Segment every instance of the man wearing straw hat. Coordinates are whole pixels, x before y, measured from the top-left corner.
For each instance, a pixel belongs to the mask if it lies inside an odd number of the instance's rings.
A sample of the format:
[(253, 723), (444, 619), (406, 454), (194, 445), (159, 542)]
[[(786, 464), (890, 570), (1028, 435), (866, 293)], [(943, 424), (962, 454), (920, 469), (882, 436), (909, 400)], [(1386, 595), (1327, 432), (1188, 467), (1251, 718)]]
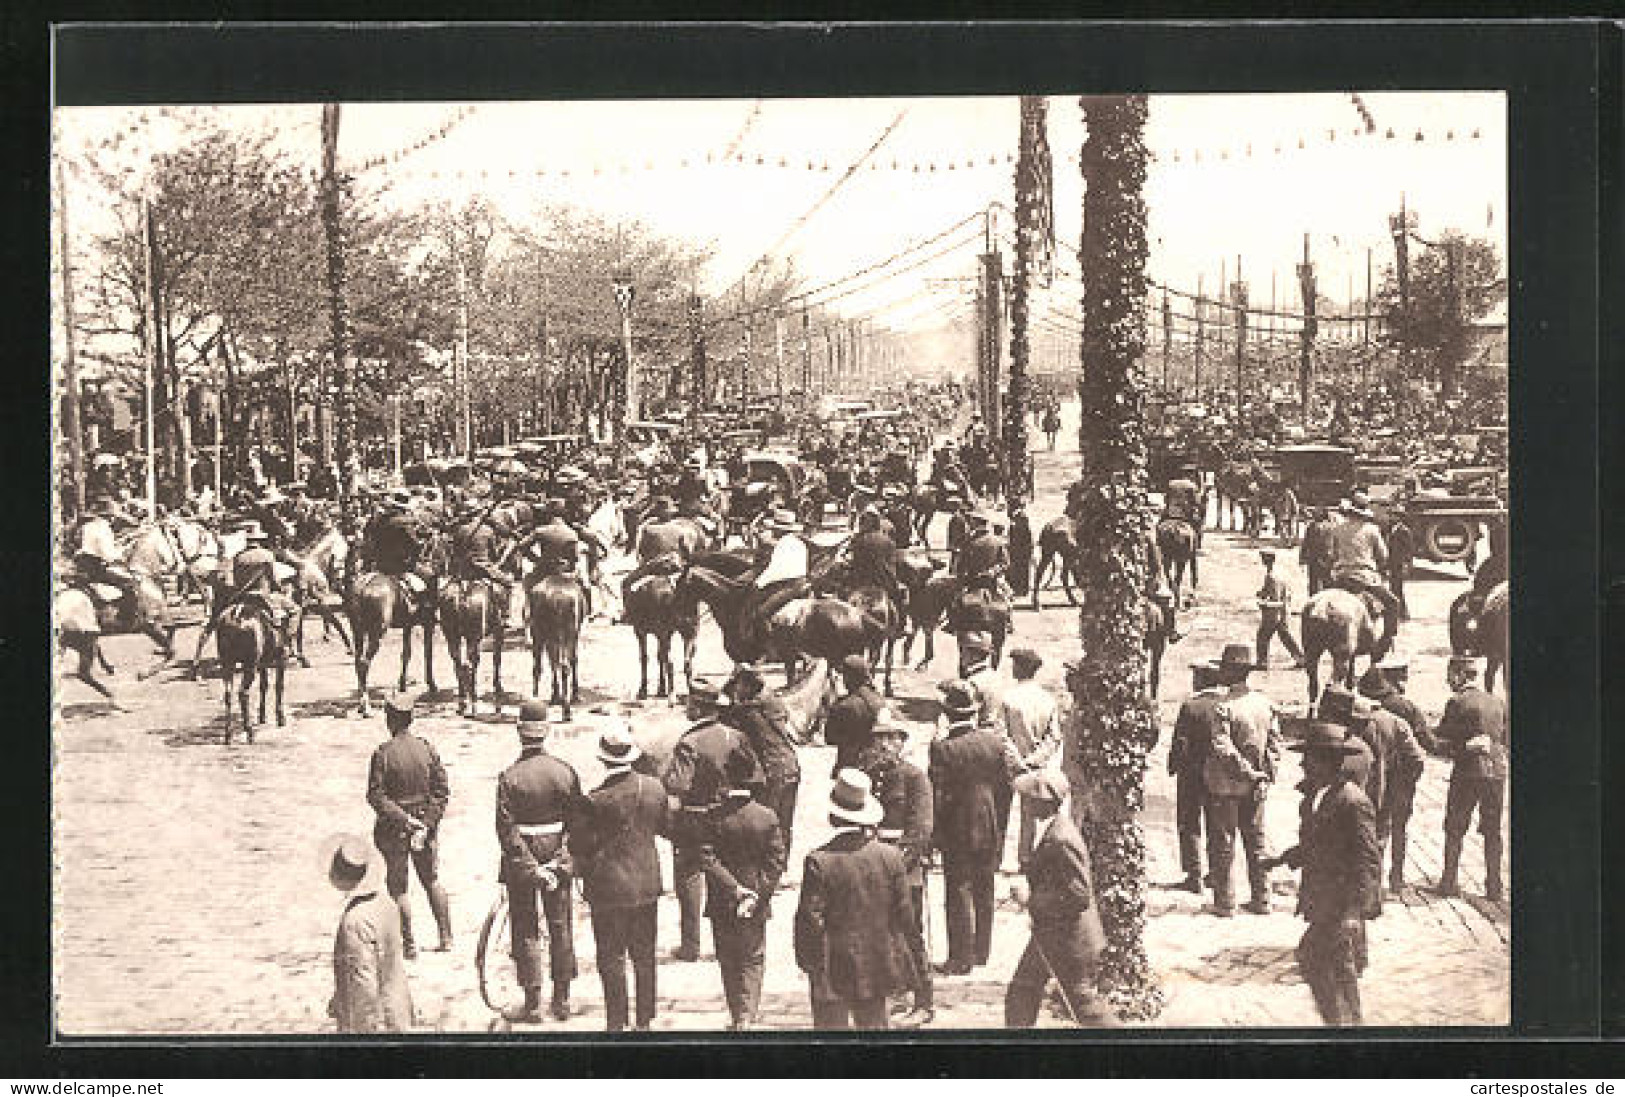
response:
[(413, 1009), (408, 984), (398, 908), (383, 889), (383, 863), (365, 839), (356, 835), (336, 835), (322, 844), (321, 863), (332, 886), (348, 896), (334, 940), (334, 993), (327, 1007), (341, 1034), (407, 1032), (413, 1022)]
[(1057, 770), (1031, 770), (1016, 780), (1016, 789), (1037, 821), (1038, 835), (1031, 855), (1024, 867), (1029, 889), (1027, 907), (1031, 920), (1031, 936), (1007, 990), (1004, 1007), (1006, 1027), (1025, 1028), (1034, 1026), (1045, 989), (1051, 979), (1058, 983), (1061, 999), (1071, 1019), (1080, 1026), (1117, 1027), (1118, 1019), (1095, 991), (1094, 978), (1105, 939), (1092, 884), (1089, 854), (1077, 827), (1061, 808), (1070, 790), (1067, 778)]
[(1370, 500), (1365, 492), (1356, 490), (1339, 506), (1343, 520), (1331, 531), (1329, 584), (1359, 594), (1369, 594), (1381, 602), (1384, 624), (1383, 632), (1372, 653), (1373, 661), (1380, 661), (1392, 647), (1397, 637), (1401, 607), (1399, 599), (1389, 588), (1386, 581), (1389, 559), (1386, 541), (1370, 507)]
[(820, 1029), (887, 1029), (889, 995), (911, 988), (915, 931), (903, 855), (897, 848), (876, 840), (872, 831), (883, 820), (884, 808), (873, 795), (870, 777), (854, 768), (838, 771), (830, 796), (827, 818), (835, 833), (824, 846), (806, 856), (794, 929), (794, 947), (798, 967), (808, 974), (813, 1026)]
[(1309, 924), (1296, 950), (1299, 966), (1325, 1024), (1337, 1026), (1359, 1025), (1362, 1019), (1358, 980), (1367, 963), (1365, 920), (1381, 915), (1380, 856), (1373, 806), (1343, 762), (1360, 748), (1341, 726), (1317, 720), (1308, 724), (1302, 741), (1288, 748), (1303, 753), (1304, 781), (1298, 786), (1304, 795), (1300, 810), (1300, 837), (1298, 845), (1263, 863), (1266, 870), (1282, 865), (1302, 869), (1297, 911)]
[(517, 726), (521, 755), (497, 780), (495, 827), (503, 855), (498, 880), (507, 887), (514, 961), (525, 996), (523, 1004), (504, 1013), (511, 1022), (538, 1023), (543, 1019), (540, 1001), (542, 948), (539, 918), (547, 917), (553, 994), (549, 1012), (556, 1021), (570, 1016), (570, 985), (577, 973), (573, 942), (572, 862), (566, 832), (582, 795), (578, 777), (571, 766), (547, 753), (548, 715), (545, 702), (534, 700), (521, 705)]
[(591, 913), (598, 969), (603, 984), (607, 1031), (625, 1031), (628, 1021), (628, 999), (625, 967), (630, 957), (635, 983), (635, 1029), (642, 1031), (650, 1028), (656, 1009), (656, 956), (658, 899), (663, 890), (656, 837), (670, 834), (670, 816), (667, 793), (659, 781), (631, 768), (642, 754), (625, 722), (614, 717), (599, 738), (597, 758), (606, 767), (603, 782), (589, 794), (578, 821), (570, 833), (571, 852)]

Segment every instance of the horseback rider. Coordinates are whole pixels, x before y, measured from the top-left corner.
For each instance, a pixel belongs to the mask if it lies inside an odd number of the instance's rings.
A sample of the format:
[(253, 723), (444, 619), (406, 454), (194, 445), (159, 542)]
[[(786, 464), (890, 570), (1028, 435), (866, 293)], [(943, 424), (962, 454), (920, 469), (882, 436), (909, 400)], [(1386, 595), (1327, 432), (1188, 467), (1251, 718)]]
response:
[(757, 589), (755, 620), (768, 621), (777, 610), (794, 598), (810, 575), (811, 550), (806, 540), (801, 536), (803, 528), (793, 511), (781, 509), (774, 511), (762, 531), (766, 538), (764, 545), (771, 546), (767, 562), (751, 581)]
[(622, 596), (643, 578), (653, 574), (668, 574), (677, 571), (681, 566), (690, 537), (688, 530), (673, 521), (678, 517), (676, 503), (669, 496), (655, 496), (650, 502), (648, 512), (638, 530), (635, 552), (639, 562), (635, 568), (622, 582)]
[(956, 557), (954, 574), (960, 581), (961, 593), (980, 588), (1007, 603), (1013, 596), (1006, 577), (1010, 566), (1009, 544), (996, 527), (996, 517), (988, 511), (978, 511), (970, 513), (968, 534)]
[(512, 527), (502, 513), (493, 509), (481, 510), (474, 504), (465, 501), (458, 509), (459, 524), (454, 528), (452, 546), (452, 573), (455, 578), (466, 581), (486, 581), (492, 584), (499, 596), (505, 593), (512, 583), (512, 576), (502, 568), (500, 562), (502, 541), (512, 536)]
[(424, 529), (422, 522), (411, 513), (412, 494), (404, 489), (398, 489), (385, 496), (379, 511), (368, 522), (361, 539), (363, 557), (372, 568), (396, 580), (406, 604), (408, 616), (416, 617), (422, 597), (428, 592), (428, 577), (422, 569)]
[(517, 559), (530, 561), (535, 567), (527, 585), (531, 586), (548, 576), (567, 576), (579, 578), (581, 559), (581, 537), (565, 519), (563, 502), (557, 499), (548, 499), (542, 508), (540, 524), (532, 533), (521, 539), (514, 552)]
[(118, 607), (127, 604), (133, 597), (137, 584), (135, 576), (122, 565), (123, 554), (117, 543), (117, 530), (132, 527), (136, 524), (111, 496), (102, 496), (88, 507), (88, 514), (79, 531), (79, 547), (73, 558), (74, 577), (88, 587), (94, 601), (101, 602), (92, 584), (103, 584), (116, 588), (120, 593), (112, 604)]
[(1396, 639), (1400, 615), (1400, 602), (1384, 581), (1388, 560), (1388, 549), (1365, 492), (1356, 490), (1339, 506), (1343, 519), (1331, 530), (1331, 554), (1330, 585), (1358, 594), (1373, 596), (1381, 605), (1385, 629), (1372, 654), (1374, 662), (1386, 656)]
[(882, 527), (884, 520), (879, 510), (871, 505), (860, 511), (858, 531), (846, 545), (847, 572), (851, 588), (870, 586), (883, 590), (893, 604), (900, 620), (905, 616), (907, 595), (896, 574), (897, 543)]

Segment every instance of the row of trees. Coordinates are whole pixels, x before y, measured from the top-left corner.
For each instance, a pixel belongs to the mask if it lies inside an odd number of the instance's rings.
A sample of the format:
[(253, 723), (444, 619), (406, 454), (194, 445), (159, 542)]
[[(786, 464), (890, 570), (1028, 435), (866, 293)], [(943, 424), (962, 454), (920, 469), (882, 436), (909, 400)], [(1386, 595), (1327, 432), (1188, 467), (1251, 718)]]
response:
[[(634, 279), (635, 352), (656, 381), (646, 399), (683, 395), (698, 376), (690, 363), (697, 340), (691, 305), (707, 251), (691, 242), (664, 238), (635, 223), (616, 224), (573, 208), (546, 208), (522, 224), (507, 218), (485, 199), (394, 211), (348, 187), (341, 207), (347, 352), (356, 363), (355, 406), (357, 441), (387, 438), (393, 397), (402, 397), (411, 429), (439, 441), (456, 438), (457, 380), (469, 398), (476, 442), (500, 439), (505, 425), (573, 432), (602, 421), (618, 396), (622, 370), (619, 313), (609, 279), (623, 269)], [(176, 493), (198, 445), (195, 387), (217, 390), (228, 480), (243, 471), (250, 422), (273, 421), (279, 445), (331, 455), (336, 388), (320, 190), (307, 165), (275, 149), (266, 136), (214, 128), (154, 160), (140, 190), (112, 197), (117, 228), (95, 240), (76, 271), (79, 341), (113, 349), (99, 356), (111, 374), (139, 392), (143, 354), (153, 365), (154, 444), (164, 496)], [(750, 322), (761, 347), (772, 343), (772, 316), (792, 293), (793, 270), (762, 263), (726, 299), (701, 305), (712, 355), (732, 353)], [(452, 377), (453, 349), (466, 330), (467, 377)], [(316, 439), (300, 435), (301, 409), (316, 409)]]

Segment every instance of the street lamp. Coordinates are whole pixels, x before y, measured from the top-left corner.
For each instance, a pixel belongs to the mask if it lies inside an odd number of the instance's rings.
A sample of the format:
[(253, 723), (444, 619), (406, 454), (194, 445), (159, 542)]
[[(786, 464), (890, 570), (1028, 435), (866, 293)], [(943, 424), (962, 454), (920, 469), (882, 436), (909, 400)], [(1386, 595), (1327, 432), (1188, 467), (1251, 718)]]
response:
[(638, 420), (640, 408), (639, 379), (632, 360), (631, 311), (635, 293), (631, 272), (625, 268), (620, 268), (612, 276), (612, 285), (617, 306), (620, 314), (623, 351), (623, 397), (624, 403), (616, 430), (624, 437), (624, 424)]

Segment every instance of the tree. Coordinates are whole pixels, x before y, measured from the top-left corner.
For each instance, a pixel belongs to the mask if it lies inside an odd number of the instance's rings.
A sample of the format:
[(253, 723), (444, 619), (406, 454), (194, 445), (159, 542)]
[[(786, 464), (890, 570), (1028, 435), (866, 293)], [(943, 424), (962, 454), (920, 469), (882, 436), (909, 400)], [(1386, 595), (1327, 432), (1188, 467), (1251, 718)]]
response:
[(1473, 352), (1476, 339), (1473, 325), (1506, 298), (1507, 289), (1496, 244), (1487, 239), (1472, 237), (1456, 230), (1447, 230), (1436, 240), (1424, 240), (1410, 227), (1403, 282), (1398, 264), (1386, 268), (1375, 305), (1384, 319), (1385, 339), (1407, 357), (1420, 356), (1439, 383), (1441, 398), (1453, 397), (1459, 387), (1461, 370)]
[(1148, 699), (1145, 608), (1149, 539), (1145, 405), (1146, 204), (1143, 193), (1148, 155), (1143, 135), (1148, 103), (1145, 96), (1106, 96), (1081, 99), (1087, 135), (1079, 157), (1084, 184), (1081, 260), (1084, 281), (1080, 442), (1083, 470), (1077, 538), (1082, 586), (1080, 671), (1074, 677), (1076, 750), (1083, 783), (1077, 800), (1093, 862), (1100, 913), (1108, 940), (1098, 978), (1124, 1017), (1147, 1018), (1159, 1012), (1161, 1001), (1144, 950), (1145, 847), (1138, 816), (1143, 807), (1146, 757), (1156, 738), (1156, 714)]

